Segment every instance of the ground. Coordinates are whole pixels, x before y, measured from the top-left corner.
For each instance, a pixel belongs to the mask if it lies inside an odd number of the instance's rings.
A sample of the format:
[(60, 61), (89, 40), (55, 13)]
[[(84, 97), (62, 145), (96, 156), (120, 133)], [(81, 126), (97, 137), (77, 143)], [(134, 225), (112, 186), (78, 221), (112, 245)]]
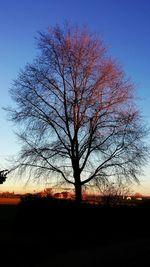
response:
[[(138, 266), (143, 267), (150, 266), (150, 262), (149, 258), (150, 252), (150, 242), (149, 225), (144, 217), (144, 215), (147, 211), (147, 219), (149, 210), (142, 211), (143, 217), (135, 226), (136, 219), (135, 221), (130, 220), (129, 225), (124, 224), (119, 228), (115, 228), (116, 221), (120, 218), (120, 224), (122, 223), (120, 214), (119, 216), (114, 222), (114, 217), (116, 211), (111, 212), (110, 216), (104, 224), (100, 225), (95, 224), (96, 227), (86, 228), (82, 225), (83, 230), (81, 231), (80, 238), (73, 232), (69, 229), (67, 230), (61, 227), (63, 218), (60, 216), (59, 224), (61, 228), (57, 229), (50, 225), (42, 226), (46, 223), (47, 217), (43, 220), (41, 225), (41, 220), (37, 221), (37, 217), (33, 224), (33, 219), (31, 219), (31, 214), (27, 217), (20, 217), (21, 214), (18, 205), (4, 205), (0, 205), (0, 253), (1, 257), (0, 262), (0, 267), (8, 267), (12, 266), (19, 267), (55, 267), (59, 266), (70, 267), (80, 266), (85, 267), (108, 267), (106, 266), (131, 267)], [(113, 226), (113, 228), (108, 229), (108, 225)], [(123, 214), (127, 213), (123, 210)], [(81, 217), (78, 218), (80, 221)]]

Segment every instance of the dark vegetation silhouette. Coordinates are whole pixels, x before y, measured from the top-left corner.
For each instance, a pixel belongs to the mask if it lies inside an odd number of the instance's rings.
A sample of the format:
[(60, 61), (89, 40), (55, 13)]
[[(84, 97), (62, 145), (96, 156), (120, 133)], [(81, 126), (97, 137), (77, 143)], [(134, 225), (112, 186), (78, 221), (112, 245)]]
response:
[(107, 179), (114, 177), (118, 177), (122, 180), (133, 181), (138, 181), (139, 174), (147, 156), (147, 147), (144, 141), (147, 132), (146, 128), (143, 124), (140, 114), (135, 105), (134, 86), (126, 77), (120, 65), (108, 55), (102, 40), (90, 32), (86, 29), (81, 29), (67, 24), (63, 27), (56, 26), (49, 28), (46, 33), (40, 33), (37, 41), (39, 52), (37, 57), (32, 64), (28, 64), (19, 74), (12, 87), (10, 93), (16, 105), (14, 109), (8, 108), (10, 119), (21, 127), (18, 137), (22, 143), (22, 148), (16, 163), (21, 172), (25, 171), (35, 178), (44, 177), (54, 180), (54, 175), (59, 180), (74, 186), (75, 189), (76, 201), (81, 204), (82, 196), (82, 187), (89, 183), (96, 184)]
[[(94, 185), (99, 188), (100, 193), (103, 197), (102, 198), (103, 204), (110, 205), (110, 206), (115, 205), (120, 203), (129, 196), (132, 195), (131, 185), (132, 184), (127, 181), (126, 182), (121, 180), (122, 179), (116, 179), (116, 181), (111, 181), (107, 179), (106, 178), (104, 182), (103, 180), (100, 184), (99, 180), (97, 184)], [(125, 204), (125, 201), (124, 202)]]
[(7, 174), (10, 172), (7, 170), (1, 170), (0, 173), (0, 184), (2, 184), (6, 181), (7, 177)]
[[(66, 266), (70, 266), (67, 260), (67, 255), (73, 251), (77, 257), (79, 251), (85, 251), (89, 254), (99, 248), (97, 258), (101, 255), (103, 258), (103, 248), (105, 251), (107, 260), (110, 252), (109, 245), (120, 247), (122, 243), (130, 245), (133, 240), (147, 240), (150, 236), (149, 226), (150, 222), (149, 216), (150, 210), (150, 200), (146, 199), (142, 201), (133, 201), (132, 204), (112, 205), (100, 204), (98, 205), (82, 203), (80, 206), (74, 201), (62, 199), (55, 199), (51, 196), (47, 197), (41, 197), (31, 194), (22, 197), (21, 203), (17, 206), (0, 206), (0, 229), (1, 233), (0, 237), (1, 259), (1, 266), (49, 266), (53, 266), (53, 259), (60, 257), (59, 265), (55, 265), (60, 267), (62, 255), (66, 255)], [(14, 210), (13, 220), (7, 220), (1, 217), (4, 211), (8, 213), (12, 212), (10, 209)], [(124, 251), (123, 256), (117, 255), (119, 266), (124, 266), (121, 261), (126, 262), (126, 251)], [(99, 265), (87, 265), (85, 257), (83, 266), (110, 266), (103, 263), (103, 261), (99, 259)], [(141, 246), (141, 258), (143, 265), (145, 260), (142, 256), (144, 252)], [(131, 245), (131, 254), (135, 254), (135, 248)], [(133, 266), (132, 257), (130, 263), (126, 266)], [(135, 266), (141, 266), (139, 262)], [(146, 259), (150, 256), (148, 253)], [(92, 261), (96, 261), (96, 258)]]
[[(34, 246), (35, 252), (40, 248), (42, 255), (48, 253), (49, 257), (58, 253), (69, 253), (73, 250), (78, 256), (78, 251), (88, 251), (89, 254), (91, 250), (99, 248), (99, 255), (101, 255), (101, 251), (104, 247), (108, 254), (106, 258), (109, 256), (109, 244), (117, 244), (124, 243), (129, 244), (136, 240), (141, 240), (150, 238), (150, 233), (149, 228), (150, 220), (148, 215), (150, 212), (150, 201), (146, 200), (142, 202), (133, 202), (132, 205), (111, 205), (102, 204), (98, 205), (82, 203), (80, 206), (74, 201), (62, 199), (54, 199), (51, 197), (45, 197), (41, 198), (37, 196), (31, 196), (31, 195), (22, 199), (19, 207), (18, 216), (15, 225), (17, 234), (18, 233), (26, 232), (26, 236), (32, 236), (36, 241)], [(123, 259), (118, 254), (119, 263), (122, 264)], [(126, 251), (124, 254), (124, 260), (126, 260)], [(133, 246), (131, 254), (135, 252)], [(138, 261), (136, 266), (140, 266)], [(132, 258), (130, 263), (132, 265)]]
[[(132, 201), (116, 202), (116, 205), (110, 205), (106, 202), (102, 202), (98, 205), (86, 203), (82, 203), (79, 207), (75, 201), (63, 199), (57, 199), (49, 196), (47, 197), (42, 197), (34, 195), (29, 195), (22, 198), (22, 200), (19, 206), (18, 219), (18, 228), (22, 229), (28, 232), (45, 231), (47, 232), (47, 229), (51, 229), (50, 234), (54, 243), (61, 235), (61, 233), (65, 233), (69, 238), (70, 232), (74, 237), (73, 244), (78, 246), (81, 238), (89, 239), (90, 233), (95, 233), (94, 240), (98, 242), (102, 239), (108, 238), (114, 235), (120, 234), (129, 236), (129, 235), (133, 236), (134, 234), (147, 232), (147, 228), (150, 222), (148, 218), (148, 212), (150, 212), (150, 199), (145, 199), (142, 201), (136, 201), (136, 198)], [(97, 239), (98, 235), (101, 239)], [(65, 237), (64, 239), (64, 245), (65, 243)], [(145, 225), (146, 228), (142, 227)], [(76, 239), (77, 245), (75, 242)]]

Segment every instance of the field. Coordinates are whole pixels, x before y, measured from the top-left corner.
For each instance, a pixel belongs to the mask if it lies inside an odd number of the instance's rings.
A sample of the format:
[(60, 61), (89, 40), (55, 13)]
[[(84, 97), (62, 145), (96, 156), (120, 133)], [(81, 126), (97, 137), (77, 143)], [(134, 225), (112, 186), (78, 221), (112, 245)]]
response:
[(4, 198), (0, 197), (0, 205), (6, 204), (7, 205), (16, 205), (20, 203), (20, 198), (19, 197), (17, 198)]
[(10, 266), (25, 267), (55, 267), (59, 266), (70, 267), (79, 266), (94, 267), (116, 266), (120, 267), (149, 266), (150, 242), (150, 233), (149, 228), (150, 222), (148, 216), (150, 210), (149, 205), (137, 208), (133, 207), (102, 208), (89, 205), (85, 205), (81, 208), (77, 208), (73, 203), (59, 201), (55, 202), (44, 200), (32, 200), (19, 204), (0, 204), (0, 246), (1, 256), (0, 267)]

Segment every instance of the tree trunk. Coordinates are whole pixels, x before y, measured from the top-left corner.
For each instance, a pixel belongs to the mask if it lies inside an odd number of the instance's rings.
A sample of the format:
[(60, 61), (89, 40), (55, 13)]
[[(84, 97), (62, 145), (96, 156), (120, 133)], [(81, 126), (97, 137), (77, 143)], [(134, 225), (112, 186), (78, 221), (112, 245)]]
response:
[(80, 205), (82, 201), (82, 193), (81, 182), (80, 181), (76, 181), (75, 184), (75, 197), (76, 203)]
[[(82, 194), (81, 185), (80, 172), (79, 163), (79, 159), (77, 158), (73, 158), (72, 163), (73, 168), (74, 172), (74, 178), (75, 184), (74, 182), (75, 190), (75, 199), (76, 203), (80, 205), (82, 201)], [(76, 154), (78, 154), (78, 151), (76, 151)], [(77, 141), (76, 144), (77, 146)]]

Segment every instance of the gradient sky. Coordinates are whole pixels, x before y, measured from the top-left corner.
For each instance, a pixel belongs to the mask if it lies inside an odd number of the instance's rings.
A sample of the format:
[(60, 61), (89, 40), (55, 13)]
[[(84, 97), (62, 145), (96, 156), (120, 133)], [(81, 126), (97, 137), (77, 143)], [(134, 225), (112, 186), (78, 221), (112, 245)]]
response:
[[(12, 80), (16, 78), (19, 69), (24, 67), (27, 62), (31, 62), (37, 52), (35, 43), (35, 39), (38, 31), (46, 30), (47, 27), (57, 23), (62, 24), (66, 20), (82, 26), (87, 25), (91, 31), (99, 32), (109, 50), (109, 53), (121, 63), (126, 73), (136, 85), (137, 90), (136, 94), (138, 99), (138, 104), (147, 125), (150, 127), (150, 1), (148, 0), (65, 0), (1, 0), (0, 3), (0, 123), (1, 127), (0, 136), (0, 168), (6, 168), (8, 164), (6, 159), (19, 151), (19, 145), (14, 133), (15, 127), (7, 119), (6, 113), (1, 108), (13, 104), (9, 96), (8, 90), (11, 86)], [(150, 159), (144, 168), (145, 175), (141, 177), (141, 186), (134, 189), (146, 194), (150, 194)], [(8, 178), (6, 183), (0, 186), (0, 191), (5, 190), (16, 191), (21, 185)], [(148, 141), (150, 144), (150, 137)]]

